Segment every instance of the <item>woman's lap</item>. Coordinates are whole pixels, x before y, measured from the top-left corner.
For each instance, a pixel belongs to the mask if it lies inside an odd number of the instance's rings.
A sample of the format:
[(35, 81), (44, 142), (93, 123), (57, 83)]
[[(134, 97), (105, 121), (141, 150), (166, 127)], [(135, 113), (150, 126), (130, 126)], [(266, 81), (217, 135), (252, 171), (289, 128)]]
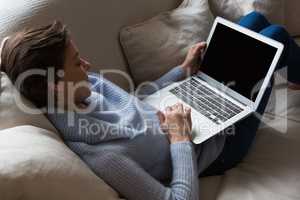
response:
[(200, 176), (205, 176), (222, 175), (226, 171), (234, 167), (239, 163), (240, 163), (245, 156), (248, 152), (253, 142), (260, 124), (262, 115), (268, 102), (272, 89), (272, 87), (268, 87), (264, 95), (257, 112), (238, 122), (234, 126), (234, 134), (226, 136), (226, 140), (223, 149), (221, 153), (218, 157)]

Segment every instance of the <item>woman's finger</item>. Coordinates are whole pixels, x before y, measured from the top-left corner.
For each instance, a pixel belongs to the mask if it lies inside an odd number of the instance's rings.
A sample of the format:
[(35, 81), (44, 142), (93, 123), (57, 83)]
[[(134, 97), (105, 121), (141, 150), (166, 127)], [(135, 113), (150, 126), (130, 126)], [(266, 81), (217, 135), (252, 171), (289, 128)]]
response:
[(198, 42), (196, 49), (196, 53), (199, 54), (203, 52), (206, 47), (206, 42), (200, 42), (199, 44)]
[(206, 48), (207, 44), (206, 42), (201, 42), (200, 41), (199, 46), (201, 49)]
[(190, 113), (191, 112), (189, 107), (184, 107), (184, 110), (185, 116), (188, 116)]
[(184, 112), (183, 104), (181, 103), (179, 103), (177, 109), (178, 107), (178, 111), (182, 113)]
[(172, 106), (173, 110), (178, 110), (179, 105), (180, 103), (179, 102), (177, 103)]
[(174, 109), (172, 107), (168, 106), (165, 108), (166, 113), (167, 112), (168, 113), (172, 111)]
[(188, 113), (187, 117), (190, 124), (192, 124), (191, 113), (191, 108), (187, 108), (187, 115)]

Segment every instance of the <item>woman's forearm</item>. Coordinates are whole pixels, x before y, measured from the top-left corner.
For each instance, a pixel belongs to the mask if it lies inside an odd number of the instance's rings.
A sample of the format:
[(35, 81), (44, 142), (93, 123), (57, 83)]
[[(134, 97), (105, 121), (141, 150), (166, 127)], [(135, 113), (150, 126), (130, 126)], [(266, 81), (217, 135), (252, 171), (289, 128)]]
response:
[(195, 200), (199, 199), (199, 189), (197, 169), (196, 158), (194, 151), (193, 146), (191, 142), (182, 142), (176, 143), (171, 145), (171, 152), (173, 167), (173, 176), (172, 181), (170, 186), (171, 190), (171, 199), (182, 199)]
[(136, 91), (137, 96), (141, 98), (146, 96), (152, 94), (160, 89), (161, 89), (171, 84), (172, 83), (182, 80), (185, 76), (185, 72), (183, 68), (180, 66), (176, 66), (178, 67), (175, 67), (158, 79), (152, 82), (147, 82), (139, 86)]

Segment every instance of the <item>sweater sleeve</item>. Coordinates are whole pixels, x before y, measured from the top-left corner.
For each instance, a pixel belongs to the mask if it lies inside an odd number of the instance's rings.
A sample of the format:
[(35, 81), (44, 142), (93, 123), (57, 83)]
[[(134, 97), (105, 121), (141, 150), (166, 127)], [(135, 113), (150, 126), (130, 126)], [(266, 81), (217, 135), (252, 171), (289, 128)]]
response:
[[(82, 114), (73, 112), (67, 112), (65, 113), (60, 113), (48, 114), (47, 116), (51, 123), (56, 127), (63, 137), (64, 141), (73, 142), (83, 142), (89, 144), (98, 144), (102, 142), (114, 140), (119, 139), (127, 139), (133, 136), (131, 128), (124, 127), (123, 129), (115, 129), (119, 127), (114, 125), (116, 124), (111, 124), (107, 122), (104, 122), (98, 118), (92, 117), (86, 114)], [(115, 130), (119, 130), (118, 134), (115, 134)], [(91, 129), (94, 125), (95, 130)]]
[(142, 84), (139, 85), (136, 90), (136, 96), (142, 99), (147, 96), (169, 85), (174, 82), (176, 82), (182, 80), (185, 76), (184, 70), (183, 70), (181, 66), (176, 66), (178, 67), (175, 67), (158, 79), (152, 82), (146, 82)]
[(86, 162), (87, 162), (97, 175), (109, 184), (123, 196), (129, 200), (198, 200), (199, 196), (198, 177), (194, 150), (191, 142), (181, 142), (183, 143), (171, 144), (171, 154), (173, 165), (173, 175), (170, 187), (165, 186), (151, 176), (136, 163), (127, 157), (113, 152), (109, 152), (92, 159), (88, 158)]

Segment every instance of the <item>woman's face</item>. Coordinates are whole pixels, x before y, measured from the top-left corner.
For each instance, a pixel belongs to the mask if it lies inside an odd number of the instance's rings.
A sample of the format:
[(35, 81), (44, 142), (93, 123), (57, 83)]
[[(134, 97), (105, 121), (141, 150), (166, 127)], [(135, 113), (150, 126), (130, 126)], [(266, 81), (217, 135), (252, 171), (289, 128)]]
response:
[(90, 67), (90, 63), (84, 59), (80, 57), (79, 51), (74, 42), (71, 39), (67, 46), (65, 51), (64, 74), (60, 81), (58, 83), (57, 88), (59, 95), (63, 96), (65, 100), (63, 104), (72, 102), (76, 104), (80, 103), (88, 97), (89, 97), (91, 93), (88, 81), (87, 71), (88, 71)]

